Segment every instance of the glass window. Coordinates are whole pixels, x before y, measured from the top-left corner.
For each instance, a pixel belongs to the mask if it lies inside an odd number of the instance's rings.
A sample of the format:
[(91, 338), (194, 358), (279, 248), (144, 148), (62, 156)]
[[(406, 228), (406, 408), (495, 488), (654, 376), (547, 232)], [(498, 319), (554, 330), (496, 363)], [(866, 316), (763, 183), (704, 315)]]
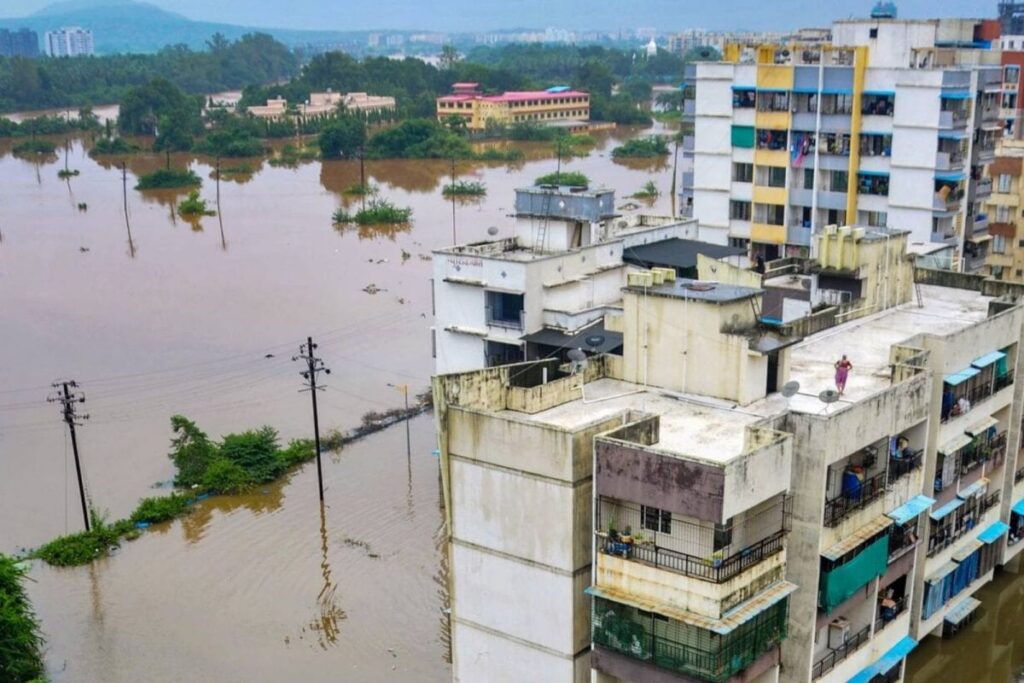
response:
[(641, 510), (642, 522), (644, 529), (657, 532), (667, 533), (671, 533), (671, 512), (653, 507), (641, 505)]
[(738, 182), (752, 182), (753, 178), (753, 164), (738, 162), (733, 164), (733, 181)]
[(1001, 193), (1007, 193), (1011, 191), (1011, 187), (1012, 177), (1008, 174), (999, 174), (998, 179), (998, 191)]
[(747, 201), (730, 200), (730, 218), (732, 219), (749, 221), (751, 218), (751, 202)]

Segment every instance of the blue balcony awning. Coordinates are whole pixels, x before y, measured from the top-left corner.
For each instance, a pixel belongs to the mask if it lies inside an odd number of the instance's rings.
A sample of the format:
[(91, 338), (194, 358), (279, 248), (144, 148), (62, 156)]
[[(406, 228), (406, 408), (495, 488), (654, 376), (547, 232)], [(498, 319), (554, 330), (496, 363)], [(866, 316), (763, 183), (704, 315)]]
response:
[(938, 520), (942, 519), (964, 504), (964, 499), (956, 498), (938, 509), (932, 511), (930, 514), (931, 519)]
[(756, 90), (758, 92), (773, 93), (786, 93), (790, 91), (786, 88), (775, 88), (761, 87), (757, 87)]
[(731, 89), (734, 91), (754, 91), (756, 90), (755, 86), (733, 85)]
[(972, 597), (968, 597), (949, 610), (945, 617), (944, 621), (954, 625), (958, 625), (972, 613), (981, 605), (980, 601)]
[(859, 170), (858, 175), (866, 176), (881, 177), (889, 177), (889, 172), (877, 171)]
[(891, 97), (895, 97), (895, 91), (879, 90), (865, 90), (862, 95), (868, 96)]
[(941, 139), (963, 140), (968, 137), (965, 132), (957, 131), (939, 131), (938, 136)]
[(958, 372), (947, 375), (944, 378), (944, 382), (952, 386), (956, 386), (969, 379), (979, 374), (981, 372), (976, 368), (967, 368)]
[(978, 537), (978, 540), (985, 544), (991, 544), (999, 540), (1003, 535), (1007, 533), (1010, 528), (1004, 521), (997, 520), (981, 532)]
[(968, 499), (986, 491), (989, 480), (985, 478), (980, 478), (980, 479), (957, 492), (957, 497), (963, 500)]
[(862, 131), (860, 134), (863, 136), (886, 137), (887, 136), (891, 137), (893, 134), (890, 130), (889, 132), (879, 131)]
[(959, 182), (964, 180), (966, 176), (962, 171), (957, 173), (936, 173), (935, 177), (936, 180), (944, 182)]
[(968, 91), (950, 91), (948, 92), (943, 92), (939, 95), (942, 99), (957, 100), (967, 100), (971, 99), (971, 93)]
[(983, 368), (993, 364), (1006, 357), (1006, 353), (999, 351), (994, 351), (978, 358), (972, 361), (971, 365), (976, 368)]
[(849, 683), (867, 683), (876, 676), (883, 675), (890, 671), (906, 658), (909, 653), (915, 649), (918, 643), (915, 639), (907, 636), (899, 641), (878, 660), (849, 679)]
[(1012, 506), (1011, 511), (1017, 514), (1024, 516), (1024, 497), (1018, 501)]
[(915, 518), (934, 504), (935, 500), (923, 495), (918, 495), (908, 501), (904, 504), (887, 513), (887, 516), (894, 520), (896, 524), (903, 525)]

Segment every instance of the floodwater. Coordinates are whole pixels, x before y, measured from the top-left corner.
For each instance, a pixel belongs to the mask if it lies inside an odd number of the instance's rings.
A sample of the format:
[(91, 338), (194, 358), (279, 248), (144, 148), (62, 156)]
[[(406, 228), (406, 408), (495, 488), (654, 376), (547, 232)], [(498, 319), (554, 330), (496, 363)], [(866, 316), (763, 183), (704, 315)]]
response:
[(951, 639), (926, 638), (908, 658), (906, 683), (931, 683), (935, 681), (983, 681), (987, 683), (1018, 683), (1024, 679), (1024, 583), (1020, 575), (1020, 559), (1016, 558), (1008, 567), (998, 573), (994, 581), (980, 589), (975, 595), (982, 603), (975, 621)]
[[(319, 397), (323, 429), (355, 427), (365, 412), (402, 404), (395, 384), (425, 390), (431, 373), (430, 250), (453, 243), (452, 206), (440, 194), (451, 170), (447, 161), (367, 162), (367, 175), (385, 198), (414, 210), (412, 225), (395, 229), (338, 229), (330, 223), (333, 211), (348, 202), (341, 191), (359, 180), (358, 163), (311, 161), (289, 169), (251, 161), (251, 173), (226, 174), (220, 185), (220, 215), (187, 223), (173, 211), (184, 192), (137, 192), (134, 178), (167, 162), (160, 155), (129, 158), (127, 166), (128, 233), (124, 214), (125, 186), (118, 163), (92, 161), (80, 140), (72, 144), (68, 164), (81, 175), (61, 181), (62, 157), (24, 159), (11, 155), (9, 141), (0, 141), (0, 552), (16, 552), (82, 527), (67, 432), (54, 405), (45, 402), (54, 379), (77, 379), (88, 400), (79, 409), (90, 416), (77, 431), (90, 503), (118, 519), (171, 477), (169, 416), (188, 415), (213, 437), (269, 423), (286, 439), (311, 435), (310, 405), (292, 356), (309, 334), (332, 373)], [(30, 590), (48, 640), (47, 661), (54, 681), (442, 681), (448, 679), (443, 558), (437, 543), (441, 519), (432, 417), (422, 416), (411, 421), (410, 456), (401, 425), (372, 436), (324, 462), (327, 510), (321, 521), (313, 465), (246, 497), (209, 499), (187, 518), (153, 530), (92, 567), (58, 570), (35, 563)], [(455, 233), (460, 243), (511, 234), (513, 189), (556, 167), (548, 145), (523, 144), (528, 160), (511, 164), (458, 162), (457, 175), (486, 183), (487, 198), (457, 205)], [(610, 149), (622, 139), (650, 131), (621, 130), (596, 135), (600, 143), (584, 158), (563, 161), (564, 170), (579, 170), (618, 191), (619, 203), (652, 178), (664, 194), (646, 211), (670, 212), (671, 165), (663, 160), (622, 164), (611, 161)], [(216, 206), (212, 161), (177, 155), (171, 165), (190, 165), (204, 180), (202, 196)]]

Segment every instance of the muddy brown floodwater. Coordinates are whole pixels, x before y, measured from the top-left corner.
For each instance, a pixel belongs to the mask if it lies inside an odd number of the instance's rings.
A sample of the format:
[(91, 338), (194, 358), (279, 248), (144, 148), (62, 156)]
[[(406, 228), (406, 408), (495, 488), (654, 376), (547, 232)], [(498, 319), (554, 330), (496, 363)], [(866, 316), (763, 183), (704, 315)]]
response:
[[(123, 517), (173, 473), (167, 454), (172, 413), (188, 415), (213, 437), (263, 424), (274, 425), (285, 439), (311, 434), (311, 416), (293, 355), (308, 334), (332, 372), (320, 397), (322, 426), (354, 427), (366, 411), (400, 405), (401, 397), (389, 383), (427, 389), (431, 372), (430, 250), (452, 242), (451, 206), (440, 194), (451, 168), (446, 161), (369, 162), (368, 175), (387, 199), (414, 210), (414, 222), (405, 229), (336, 229), (330, 222), (345, 187), (359, 181), (357, 163), (311, 162), (287, 169), (251, 161), (251, 172), (228, 175), (221, 183), (221, 214), (191, 223), (174, 216), (181, 192), (142, 193), (132, 189), (136, 175), (164, 164), (163, 156), (139, 156), (128, 161), (129, 244), (122, 207), (122, 177), (115, 161), (92, 161), (81, 142), (73, 143), (68, 166), (82, 172), (67, 183), (56, 178), (64, 160), (58, 156), (24, 160), (10, 154), (11, 141), (0, 141), (0, 552), (15, 553), (82, 526), (65, 428), (54, 406), (46, 403), (50, 383), (59, 378), (78, 379), (88, 399), (79, 439), (90, 501), (113, 518)], [(437, 541), (441, 520), (432, 416), (411, 422), (411, 457), (401, 426), (372, 436), (324, 462), (328, 508), (321, 524), (313, 467), (245, 497), (209, 499), (186, 519), (151, 530), (113, 556), (88, 567), (59, 570), (35, 563), (30, 590), (48, 640), (47, 661), (54, 682), (273, 681), (447, 681), (443, 559)], [(527, 159), (513, 164), (458, 163), (458, 174), (487, 184), (488, 197), (457, 208), (458, 241), (486, 240), (490, 226), (511, 235), (513, 189), (556, 167), (547, 145), (526, 144)], [(668, 213), (671, 167), (667, 161), (615, 164), (609, 152), (620, 140), (650, 131), (625, 129), (597, 135), (599, 143), (586, 157), (562, 163), (618, 191), (620, 202), (652, 178), (663, 192), (652, 210)], [(212, 161), (179, 156), (170, 163), (191, 166), (204, 180), (203, 197), (215, 202)]]

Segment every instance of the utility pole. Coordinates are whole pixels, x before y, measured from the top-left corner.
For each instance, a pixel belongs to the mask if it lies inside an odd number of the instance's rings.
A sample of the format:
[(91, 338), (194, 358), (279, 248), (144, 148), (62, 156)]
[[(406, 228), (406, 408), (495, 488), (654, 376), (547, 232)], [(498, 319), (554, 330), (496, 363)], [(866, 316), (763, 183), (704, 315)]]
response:
[(409, 421), (410, 417), (408, 396), (409, 390), (409, 384), (396, 384), (388, 383), (388, 386), (396, 389), (402, 393), (404, 397), (405, 422), (407, 441), (407, 455), (411, 455), (411, 446)]
[(220, 229), (220, 233), (222, 245), (222, 250), (226, 251), (226, 242), (224, 234), (222, 215), (220, 196), (221, 162), (221, 158), (219, 153), (216, 158), (216, 168), (215, 172), (216, 186), (216, 199), (218, 220)]
[(75, 427), (81, 423), (76, 422), (77, 418), (88, 419), (88, 415), (76, 416), (76, 404), (85, 402), (85, 394), (77, 391), (78, 385), (74, 380), (55, 382), (51, 385), (56, 391), (47, 398), (48, 402), (60, 404), (62, 416), (68, 426), (73, 450), (84, 525), (86, 533), (90, 531), (90, 522), (81, 466), (77, 443)]
[(365, 175), (365, 152), (364, 147), (360, 146), (359, 151), (360, 175), (360, 188), (361, 208), (365, 210), (365, 198), (368, 191)]
[(324, 366), (322, 360), (314, 355), (317, 345), (313, 343), (312, 337), (308, 337), (306, 345), (300, 345), (298, 355), (292, 357), (292, 361), (304, 360), (307, 368), (300, 373), (307, 382), (309, 387), (300, 391), (311, 391), (312, 403), (318, 482), (319, 494), (321, 505), (324, 501), (324, 497), (318, 415), (316, 392), (325, 388), (317, 385), (317, 374), (322, 371), (329, 375), (331, 370)]
[(135, 250), (130, 229), (127, 198), (127, 175), (126, 162), (123, 160), (121, 165), (123, 186), (123, 210), (125, 218), (131, 257), (134, 258), (135, 254)]

